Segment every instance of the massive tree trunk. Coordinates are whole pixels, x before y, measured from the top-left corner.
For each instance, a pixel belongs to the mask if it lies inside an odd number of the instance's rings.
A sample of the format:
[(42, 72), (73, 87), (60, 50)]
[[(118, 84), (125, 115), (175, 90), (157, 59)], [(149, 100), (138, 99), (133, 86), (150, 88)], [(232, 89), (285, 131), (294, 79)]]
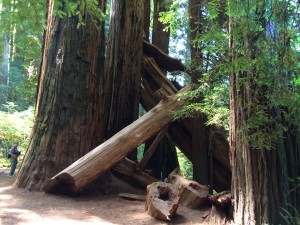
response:
[[(54, 0), (48, 0), (48, 9), (47, 28), (44, 39), (43, 56), (39, 81), (36, 111), (35, 122), (28, 150), (16, 181), (16, 186), (37, 190), (41, 190), (46, 180), (65, 168), (102, 142), (102, 117), (99, 112), (102, 106), (100, 92), (100, 83), (104, 59), (104, 42), (103, 23), (100, 24), (100, 30), (91, 22), (91, 18), (87, 14), (85, 27), (77, 28), (77, 19), (68, 17), (60, 18), (53, 14)], [(105, 11), (105, 0), (99, 0), (99, 7)]]
[[(207, 136), (208, 130), (205, 124), (207, 119), (205, 115), (199, 113), (193, 121), (192, 143), (192, 147), (193, 161), (192, 159), (193, 167), (193, 178), (201, 184), (209, 184), (208, 177), (209, 172), (212, 173), (212, 171), (209, 171), (208, 161), (208, 134)], [(202, 46), (200, 45), (203, 43), (199, 42), (194, 43), (198, 36), (202, 35), (203, 31), (202, 10), (202, 4), (203, 4), (201, 0), (190, 0), (189, 3), (190, 28), (191, 32), (190, 34), (191, 52), (191, 80), (193, 84), (197, 87), (199, 83), (198, 79), (202, 78), (202, 67), (204, 66), (202, 54), (201, 50)], [(196, 102), (201, 101), (201, 96), (200, 98), (193, 100)]]
[[(287, 203), (293, 202), (290, 197), (291, 193), (298, 203), (297, 195), (288, 190), (290, 181), (288, 179), (294, 180), (297, 173), (297, 166), (294, 159), (291, 155), (299, 156), (299, 145), (297, 139), (294, 135), (299, 135), (298, 129), (293, 129), (293, 126), (284, 124), (287, 117), (281, 115), (289, 113), (288, 109), (277, 106), (270, 99), (273, 93), (269, 90), (272, 88), (264, 74), (260, 74), (259, 68), (250, 66), (243, 70), (238, 71), (233, 65), (233, 71), (230, 75), (230, 155), (232, 171), (232, 192), (234, 200), (234, 220), (235, 224), (286, 224), (280, 214), (281, 209), (287, 207)], [(243, 58), (248, 60), (250, 65), (258, 59), (262, 59), (261, 54), (267, 54), (260, 49), (265, 43), (269, 44), (270, 39), (266, 40), (267, 36), (263, 31), (251, 30), (251, 28), (245, 29), (245, 21), (241, 21), (241, 18), (230, 18), (231, 37), (230, 44), (232, 62), (238, 58)], [(249, 14), (249, 18), (258, 23), (264, 28), (266, 27), (265, 14), (266, 10), (264, 5), (251, 5), (251, 7), (258, 7), (254, 14)], [(281, 135), (278, 130), (278, 124), (287, 128), (285, 132)], [(276, 93), (284, 89), (285, 83), (280, 79), (281, 84), (277, 88)], [(272, 51), (272, 57), (284, 58), (284, 53), (280, 52), (280, 57), (276, 56), (276, 51)], [(241, 29), (242, 26), (243, 33), (239, 35), (233, 29)], [(284, 70), (279, 72), (276, 76), (286, 76)], [(273, 64), (266, 62), (264, 66), (273, 68)], [(290, 166), (294, 167), (293, 172), (296, 173), (291, 173)], [(262, 84), (259, 83), (263, 78), (265, 82)]]
[[(143, 38), (143, 8), (144, 6), (143, 1), (137, 0), (124, 1), (112, 0), (111, 3), (110, 28), (107, 51), (107, 58), (105, 68), (105, 107), (107, 111), (102, 119), (107, 123), (107, 130), (105, 136), (108, 139), (120, 130), (128, 125), (138, 118), (138, 107), (139, 91), (141, 71), (142, 48)], [(132, 153), (131, 158), (135, 160), (137, 155)]]

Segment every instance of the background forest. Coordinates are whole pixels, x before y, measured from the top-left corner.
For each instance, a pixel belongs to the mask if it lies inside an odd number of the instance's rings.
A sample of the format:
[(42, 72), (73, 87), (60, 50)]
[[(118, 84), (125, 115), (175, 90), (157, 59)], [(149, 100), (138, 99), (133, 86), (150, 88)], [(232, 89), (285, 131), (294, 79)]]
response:
[[(300, 40), (300, 5), (298, 1), (213, 1), (191, 0), (145, 0), (143, 4), (145, 15), (143, 19), (144, 28), (143, 39), (156, 45), (167, 54), (182, 61), (187, 67), (186, 71), (165, 72), (168, 78), (178, 86), (185, 86), (192, 82), (196, 87), (188, 93), (189, 103), (178, 112), (176, 118), (197, 117), (201, 111), (206, 116), (195, 121), (194, 132), (205, 132), (206, 127), (217, 127), (224, 131), (229, 142), (231, 154), (230, 158), (232, 174), (231, 189), (236, 198), (235, 215), (248, 213), (250, 219), (256, 220), (257, 224), (278, 221), (299, 222), (299, 217), (294, 212), (300, 208), (300, 144), (299, 139), (300, 91), (299, 62)], [(47, 46), (46, 31), (50, 13), (60, 22), (57, 29), (66, 29), (61, 24), (72, 24), (69, 33), (73, 34), (74, 40), (82, 34), (98, 32), (104, 35), (106, 42), (99, 39), (95, 40), (104, 45), (105, 49), (99, 56), (99, 61), (106, 56), (107, 62), (117, 51), (111, 49), (118, 35), (118, 21), (114, 21), (112, 15), (119, 7), (116, 1), (85, 0), (77, 1), (55, 1), (53, 12), (48, 11), (52, 1), (30, 0), (26, 1), (0, 0), (0, 102), (0, 133), (1, 147), (7, 149), (12, 141), (19, 140), (21, 151), (26, 152), (31, 140), (30, 136), (34, 123), (34, 113), (37, 106), (39, 93), (43, 88), (41, 79), (43, 71), (42, 62), (47, 60), (43, 52)], [(203, 167), (208, 168), (207, 162), (200, 165), (190, 162), (177, 148), (177, 155), (181, 171), (185, 176), (199, 180), (205, 184), (209, 184), (209, 173), (202, 175)], [(110, 113), (107, 120), (108, 131), (103, 131), (101, 142), (112, 136), (124, 124), (111, 121), (118, 109), (111, 105), (104, 105)], [(111, 66), (99, 63), (99, 67), (105, 67), (104, 73), (109, 73), (117, 86), (122, 87)], [(248, 196), (258, 202), (250, 206), (245, 203)], [(199, 138), (198, 146), (207, 146), (207, 140)], [(247, 223), (245, 217), (235, 217), (236, 221)], [(140, 158), (147, 143), (139, 147)], [(29, 182), (18, 181), (20, 186), (26, 186)], [(105, 86), (102, 90), (113, 90), (113, 86)], [(139, 117), (145, 113), (140, 104)], [(78, 43), (78, 55), (84, 59)], [(37, 124), (41, 121), (36, 112), (35, 119)], [(136, 14), (138, 19), (140, 6), (136, 6)], [(262, 200), (264, 195), (268, 196), (267, 203)], [(102, 77), (94, 83), (101, 85)], [(69, 72), (74, 73), (73, 68), (66, 68)], [(75, 79), (85, 82), (79, 75)], [(128, 79), (128, 86), (135, 82)], [(140, 68), (135, 64), (131, 61), (132, 67)], [(263, 206), (268, 213), (260, 211)], [(94, 96), (101, 96), (101, 91)], [(138, 33), (139, 28), (132, 33)], [(97, 145), (91, 141), (91, 146)], [(246, 188), (249, 184), (253, 188)], [(124, 54), (120, 49), (119, 54)]]

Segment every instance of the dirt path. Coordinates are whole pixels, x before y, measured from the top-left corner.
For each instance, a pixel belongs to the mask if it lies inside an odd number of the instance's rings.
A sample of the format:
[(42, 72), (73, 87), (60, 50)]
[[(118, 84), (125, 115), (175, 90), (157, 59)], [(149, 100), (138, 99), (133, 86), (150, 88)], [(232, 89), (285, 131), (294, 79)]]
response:
[(29, 192), (28, 190), (15, 188), (13, 185), (14, 179), (0, 172), (0, 225), (23, 225), (28, 224), (33, 225), (37, 224), (50, 225), (56, 225), (99, 224), (107, 225), (118, 224), (123, 225), (181, 224), (187, 224), (192, 225), (197, 224), (201, 224), (202, 220), (201, 216), (207, 212), (196, 210), (191, 210), (181, 206), (178, 208), (177, 215), (168, 223), (156, 220), (148, 215), (145, 211), (145, 206), (144, 202), (127, 200), (119, 197), (118, 193), (123, 192), (141, 194), (145, 194), (144, 189), (138, 189), (118, 179), (114, 178), (114, 182), (107, 188), (108, 194), (95, 193), (87, 192), (78, 197), (73, 198), (62, 196), (52, 195), (41, 192)]

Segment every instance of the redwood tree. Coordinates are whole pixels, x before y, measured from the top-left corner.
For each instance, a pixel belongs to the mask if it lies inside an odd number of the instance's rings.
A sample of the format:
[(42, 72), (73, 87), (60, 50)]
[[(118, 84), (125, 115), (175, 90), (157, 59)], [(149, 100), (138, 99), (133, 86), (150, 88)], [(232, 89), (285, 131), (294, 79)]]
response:
[[(103, 76), (104, 50), (104, 40), (103, 23), (99, 23), (97, 28), (88, 14), (84, 14), (85, 26), (78, 27), (78, 21), (77, 17), (66, 17), (60, 18), (54, 14), (54, 0), (48, 0), (47, 9), (47, 28), (44, 38), (43, 55), (39, 80), (35, 120), (35, 122), (28, 150), (16, 181), (16, 186), (37, 190), (42, 190), (45, 181), (60, 171), (85, 154), (103, 141), (102, 128), (102, 117), (99, 110), (102, 106), (102, 99), (100, 95), (101, 83)], [(99, 0), (99, 8), (105, 10), (105, 0)], [(66, 11), (66, 6), (62, 4), (59, 10)]]
[[(196, 38), (204, 33), (204, 23), (202, 14), (203, 8), (203, 1), (199, 0), (190, 0), (189, 3), (190, 30), (191, 56), (191, 81), (195, 86), (199, 85), (199, 80), (203, 75), (203, 70), (204, 64), (203, 60), (202, 45), (201, 41)], [(206, 118), (203, 113), (202, 116), (196, 116), (193, 120), (192, 147), (193, 157), (192, 164), (193, 162), (193, 178), (197, 181), (202, 184), (209, 184), (208, 177), (209, 172), (208, 161), (208, 129), (205, 124)], [(196, 103), (201, 101), (201, 97), (193, 101)]]
[[(143, 18), (144, 20), (143, 10), (144, 6), (143, 1), (137, 0), (124, 1), (112, 0), (111, 4), (110, 25), (105, 67), (105, 85), (103, 94), (105, 95), (104, 107), (106, 111), (104, 116), (102, 119), (106, 124), (107, 129), (105, 133), (106, 140), (138, 118), (138, 113), (139, 93), (141, 74), (142, 47), (143, 39)], [(136, 159), (136, 154), (132, 154), (131, 158)]]
[[(299, 196), (295, 191), (296, 176), (300, 176), (296, 161), (299, 155), (299, 132), (295, 118), (290, 112), (296, 108), (293, 94), (288, 84), (293, 78), (297, 65), (290, 61), (292, 49), (290, 45), (291, 34), (288, 28), (288, 10), (292, 9), (283, 4), (278, 4), (272, 9), (270, 5), (253, 2), (248, 2), (248, 7), (244, 7), (242, 3), (230, 5), (230, 50), (231, 70), (230, 77), (230, 146), (232, 173), (232, 192), (234, 200), (234, 224), (281, 224), (285, 223), (280, 215), (282, 208), (288, 209), (288, 203), (293, 203), (296, 207), (299, 201)], [(283, 15), (284, 21), (278, 20), (277, 15)], [(284, 67), (285, 62), (290, 67)], [(287, 78), (287, 74), (292, 75)]]

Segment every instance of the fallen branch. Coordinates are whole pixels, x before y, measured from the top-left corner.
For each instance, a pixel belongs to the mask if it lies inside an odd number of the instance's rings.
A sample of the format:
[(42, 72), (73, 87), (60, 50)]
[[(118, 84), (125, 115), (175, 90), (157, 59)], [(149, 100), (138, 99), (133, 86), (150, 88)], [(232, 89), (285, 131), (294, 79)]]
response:
[(146, 200), (146, 196), (133, 194), (127, 193), (119, 193), (119, 196), (123, 198), (133, 200), (144, 201)]

